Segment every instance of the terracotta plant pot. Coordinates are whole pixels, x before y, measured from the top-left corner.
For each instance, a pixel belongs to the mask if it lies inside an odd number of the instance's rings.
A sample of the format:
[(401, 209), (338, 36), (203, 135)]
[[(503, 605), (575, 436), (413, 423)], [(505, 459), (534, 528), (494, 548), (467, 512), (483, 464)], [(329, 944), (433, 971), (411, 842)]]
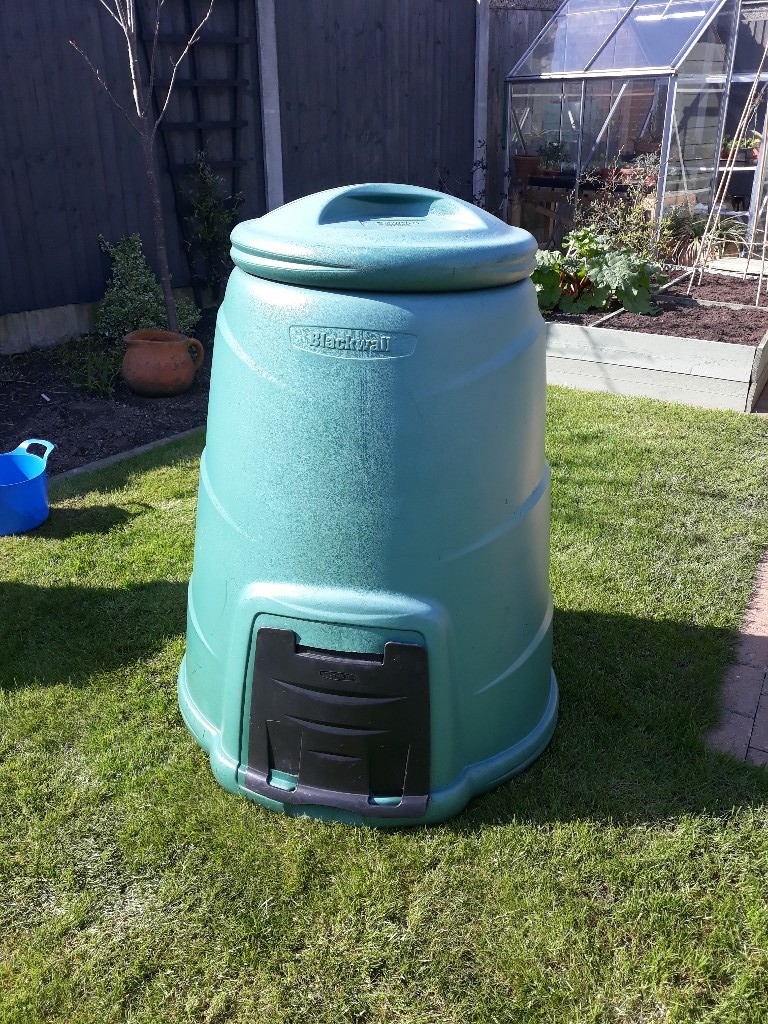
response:
[(172, 396), (187, 391), (193, 383), (195, 373), (204, 360), (204, 349), (199, 341), (181, 334), (162, 330), (142, 330), (132, 332), (124, 337), (127, 348), (122, 364), (121, 373), (129, 388), (136, 394), (152, 397)]
[(513, 157), (513, 162), (515, 171), (515, 175), (521, 186), (527, 187), (531, 176), (536, 175), (539, 165), (539, 156), (535, 155), (518, 155)]
[(640, 138), (634, 140), (634, 150), (636, 154), (653, 154), (659, 152), (660, 148), (660, 142), (648, 139), (638, 139)]
[(615, 180), (619, 175), (617, 169), (613, 167), (602, 167), (597, 169), (597, 173), (603, 184), (608, 185), (615, 182)]

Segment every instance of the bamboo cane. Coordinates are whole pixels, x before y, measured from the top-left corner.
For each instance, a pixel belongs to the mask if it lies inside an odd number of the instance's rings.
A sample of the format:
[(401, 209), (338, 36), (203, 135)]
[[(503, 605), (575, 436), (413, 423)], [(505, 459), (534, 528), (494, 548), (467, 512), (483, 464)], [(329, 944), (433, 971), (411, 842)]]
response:
[[(727, 156), (723, 176), (716, 188), (713, 203), (710, 209), (702, 238), (702, 243), (699, 253), (695, 259), (693, 270), (687, 291), (689, 295), (698, 269), (698, 285), (703, 277), (703, 270), (711, 254), (717, 228), (727, 192), (730, 186), (739, 148), (745, 136), (747, 125), (753, 113), (759, 105), (765, 92), (765, 86), (760, 90), (760, 77), (768, 55), (768, 42), (764, 48), (760, 63), (738, 123), (732, 146)], [(747, 267), (751, 256), (756, 226), (756, 221), (752, 227), (751, 237), (749, 242)]]

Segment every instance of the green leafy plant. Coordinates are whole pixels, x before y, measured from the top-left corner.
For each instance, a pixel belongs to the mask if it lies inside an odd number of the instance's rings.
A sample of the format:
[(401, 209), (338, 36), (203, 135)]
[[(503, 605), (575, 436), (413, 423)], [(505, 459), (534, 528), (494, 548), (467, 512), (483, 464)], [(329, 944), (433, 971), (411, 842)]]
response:
[[(670, 258), (674, 263), (685, 266), (693, 265), (701, 255), (708, 221), (708, 215), (692, 213), (687, 206), (680, 206), (673, 208), (666, 218), (668, 235), (670, 240), (669, 252)], [(740, 246), (744, 241), (747, 229), (744, 221), (735, 217), (721, 216), (715, 221), (711, 257), (720, 258), (729, 246)]]
[(570, 314), (605, 309), (616, 302), (633, 312), (650, 313), (655, 311), (650, 296), (663, 280), (661, 267), (626, 248), (616, 249), (611, 239), (589, 227), (573, 230), (565, 239), (563, 251), (540, 251), (537, 255), (537, 266), (532, 277), (536, 290), (540, 309), (546, 312), (556, 310)]
[[(119, 345), (127, 333), (136, 330), (169, 328), (162, 290), (146, 260), (139, 234), (126, 235), (112, 246), (100, 237), (101, 248), (112, 258), (111, 276), (103, 299), (99, 304), (96, 315), (96, 331), (105, 342)], [(191, 300), (183, 296), (175, 300), (178, 329), (181, 334), (191, 334), (200, 319), (199, 312)]]
[(651, 300), (652, 292), (663, 282), (664, 278), (659, 266), (647, 263), (629, 250), (610, 251), (602, 255), (600, 259), (587, 264), (587, 274), (594, 283), (596, 294), (608, 295), (610, 300), (615, 298), (627, 311), (649, 314), (656, 310)]
[(652, 216), (656, 202), (655, 184), (658, 173), (658, 156), (654, 154), (641, 154), (624, 170), (629, 172), (622, 175), (618, 161), (612, 165), (602, 181), (598, 182), (594, 173), (585, 179), (601, 186), (596, 189), (581, 189), (573, 220), (575, 229), (588, 228), (610, 240), (610, 249), (632, 251), (643, 261), (652, 265), (663, 263), (669, 248), (669, 234), (665, 220), (659, 224)]
[[(750, 150), (759, 149), (762, 143), (762, 137), (754, 131), (746, 135), (738, 145), (738, 149), (743, 150)], [(723, 136), (721, 148), (721, 152), (730, 153), (736, 146), (736, 140), (727, 134)]]
[(201, 151), (196, 156), (192, 170), (188, 197), (192, 211), (186, 219), (191, 229), (190, 249), (200, 266), (200, 278), (210, 290), (215, 303), (220, 298), (223, 284), (231, 269), (230, 250), (230, 233), (237, 220), (237, 210), (244, 200), (241, 193), (234, 196), (225, 196), (224, 180), (214, 172), (209, 163), (206, 152)]
[(542, 145), (538, 149), (538, 154), (540, 162), (540, 166), (542, 170), (560, 170), (562, 164), (565, 159), (564, 147), (560, 141), (552, 141)]
[(120, 370), (123, 354), (122, 347), (105, 341), (103, 337), (95, 333), (70, 339), (58, 348), (58, 359), (64, 373), (73, 385), (83, 391), (96, 397), (107, 398), (113, 394)]
[(536, 268), (531, 276), (536, 289), (538, 304), (541, 312), (549, 312), (556, 309), (562, 297), (565, 285), (577, 268), (569, 265), (563, 253), (558, 250), (547, 250), (539, 249), (536, 255)]

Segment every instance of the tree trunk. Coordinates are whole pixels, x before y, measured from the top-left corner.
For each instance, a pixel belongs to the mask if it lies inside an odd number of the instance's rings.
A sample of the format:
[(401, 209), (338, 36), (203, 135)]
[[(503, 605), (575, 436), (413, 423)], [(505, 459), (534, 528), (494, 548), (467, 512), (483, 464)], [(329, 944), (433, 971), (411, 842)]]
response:
[(147, 121), (142, 121), (141, 132), (152, 211), (158, 269), (161, 283), (169, 330), (177, 333), (178, 327), (175, 304), (172, 293), (166, 243), (165, 229), (151, 129)]

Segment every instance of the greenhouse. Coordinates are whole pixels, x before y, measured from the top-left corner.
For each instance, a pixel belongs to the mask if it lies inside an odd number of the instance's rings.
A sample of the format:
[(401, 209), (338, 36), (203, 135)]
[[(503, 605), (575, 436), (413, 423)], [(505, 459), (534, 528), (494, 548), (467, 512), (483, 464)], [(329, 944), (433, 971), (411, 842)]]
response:
[[(648, 199), (648, 216), (658, 219), (673, 206), (686, 206), (691, 212), (708, 210), (727, 167), (727, 181), (722, 185), (723, 213), (750, 223), (763, 216), (766, 119), (765, 86), (768, 76), (765, 52), (768, 3), (727, 0), (566, 0), (507, 76), (505, 139), (512, 205), (508, 218), (533, 230), (541, 242), (551, 241), (567, 222), (567, 209), (581, 191), (599, 187), (606, 177), (641, 167), (652, 187)], [(756, 95), (752, 87), (757, 78), (761, 86)]]

